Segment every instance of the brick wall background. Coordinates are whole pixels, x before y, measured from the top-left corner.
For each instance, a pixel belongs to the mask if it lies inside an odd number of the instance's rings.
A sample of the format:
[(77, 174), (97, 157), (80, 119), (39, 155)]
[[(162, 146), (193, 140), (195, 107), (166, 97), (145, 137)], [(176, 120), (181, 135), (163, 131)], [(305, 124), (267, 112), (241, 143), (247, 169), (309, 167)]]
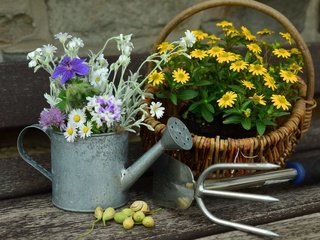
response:
[[(99, 50), (106, 38), (122, 33), (126, 34), (133, 33), (134, 53), (144, 53), (150, 51), (156, 37), (165, 24), (181, 11), (190, 6), (203, 0), (106, 0), (70, 0), (66, 1), (60, 0), (0, 0), (0, 62), (25, 59), (25, 54), (44, 44), (55, 43), (52, 37), (57, 32), (67, 32), (84, 40), (86, 45), (86, 49)], [(281, 30), (280, 26), (272, 19), (249, 9), (230, 7), (223, 7), (202, 12), (194, 16), (181, 26), (175, 34), (179, 36), (187, 29), (202, 28), (208, 31), (214, 28), (214, 20), (225, 18), (238, 22), (252, 28), (268, 27), (277, 30)], [(306, 42), (319, 42), (320, 38), (319, 29), (319, 6), (320, 0), (259, 0), (262, 2), (280, 11), (293, 23), (303, 36)], [(109, 55), (116, 54), (114, 48), (105, 53)]]

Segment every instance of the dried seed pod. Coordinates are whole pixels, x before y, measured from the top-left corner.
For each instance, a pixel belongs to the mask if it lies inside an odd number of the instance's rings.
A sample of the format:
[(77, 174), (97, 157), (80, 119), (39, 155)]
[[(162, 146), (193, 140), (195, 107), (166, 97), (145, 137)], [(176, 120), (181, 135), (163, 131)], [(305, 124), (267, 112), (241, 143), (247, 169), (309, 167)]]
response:
[(186, 197), (178, 197), (176, 203), (178, 208), (181, 209), (186, 209), (191, 205), (192, 201), (190, 198)]
[(114, 216), (114, 219), (116, 223), (122, 224), (123, 222), (127, 217), (127, 215), (122, 212), (116, 212)]
[(150, 210), (148, 205), (145, 201), (137, 200), (139, 201), (135, 201), (131, 204), (130, 209), (131, 209), (135, 212), (140, 211), (145, 212), (149, 212)]
[(121, 211), (124, 213), (129, 217), (131, 217), (134, 213), (135, 212), (131, 209), (129, 208), (125, 208)]
[(107, 223), (105, 222), (113, 219), (116, 212), (114, 208), (110, 207), (108, 207), (103, 213), (102, 220), (104, 225)]
[(134, 227), (134, 219), (133, 221), (132, 217), (128, 217), (123, 221), (122, 225), (123, 223), (123, 228), (126, 229), (130, 229)]
[(145, 227), (150, 228), (154, 227), (155, 225), (154, 219), (150, 216), (146, 216), (142, 221), (142, 223)]
[(100, 221), (102, 219), (103, 213), (103, 209), (99, 206), (97, 207), (96, 208), (94, 212), (94, 215), (97, 221)]
[(142, 222), (145, 217), (145, 216), (144, 212), (140, 211), (138, 211), (134, 213), (133, 215), (133, 219), (137, 224), (138, 222), (138, 224)]

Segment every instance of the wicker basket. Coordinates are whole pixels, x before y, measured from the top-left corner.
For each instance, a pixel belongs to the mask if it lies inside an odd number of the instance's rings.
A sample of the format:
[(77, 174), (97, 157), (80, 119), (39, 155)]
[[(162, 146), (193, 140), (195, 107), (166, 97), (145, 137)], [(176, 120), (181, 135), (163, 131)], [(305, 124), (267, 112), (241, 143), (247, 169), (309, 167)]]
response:
[[(314, 90), (314, 67), (310, 53), (304, 41), (299, 33), (289, 20), (279, 12), (268, 6), (258, 2), (250, 0), (212, 0), (197, 4), (183, 11), (174, 18), (164, 27), (157, 40), (155, 46), (163, 42), (173, 29), (184, 20), (201, 11), (212, 8), (224, 6), (239, 6), (251, 8), (266, 14), (278, 21), (291, 35), (294, 39), (304, 58), (306, 69), (306, 75), (307, 81), (303, 85), (306, 89), (300, 89), (302, 93), (301, 99), (297, 101), (293, 107), (291, 114), (279, 128), (260, 137), (254, 137), (238, 139), (223, 139), (219, 136), (212, 138), (192, 134), (193, 138), (193, 148), (189, 151), (177, 151), (169, 153), (174, 157), (188, 165), (192, 170), (196, 178), (206, 168), (211, 165), (216, 163), (237, 162), (268, 162), (283, 165), (299, 140), (308, 129), (311, 123), (312, 109), (317, 105), (313, 98)], [(145, 121), (155, 129), (154, 133), (145, 128), (141, 129), (141, 136), (144, 147), (148, 149), (160, 138), (165, 127), (165, 124), (149, 116)], [(214, 177), (223, 177), (232, 173), (229, 171), (221, 171)], [(148, 85), (148, 91), (153, 92), (156, 91), (152, 86)], [(238, 173), (239, 176), (247, 173), (242, 170)]]

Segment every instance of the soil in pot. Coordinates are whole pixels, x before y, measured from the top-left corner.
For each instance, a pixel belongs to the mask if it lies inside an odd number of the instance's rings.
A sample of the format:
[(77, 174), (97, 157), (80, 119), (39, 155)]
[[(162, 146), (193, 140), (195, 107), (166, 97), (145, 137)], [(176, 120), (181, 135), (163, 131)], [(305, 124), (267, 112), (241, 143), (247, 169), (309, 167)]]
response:
[[(255, 137), (257, 134), (255, 129), (247, 130), (243, 128), (240, 124), (223, 124), (222, 122), (223, 120), (221, 116), (216, 116), (214, 122), (211, 123), (201, 122), (198, 121), (193, 118), (183, 119), (182, 120), (186, 125), (188, 127), (189, 131), (195, 134), (200, 136), (211, 137), (215, 137), (218, 135), (223, 139), (232, 138), (237, 139), (242, 138)], [(191, 115), (188, 116), (191, 117)]]

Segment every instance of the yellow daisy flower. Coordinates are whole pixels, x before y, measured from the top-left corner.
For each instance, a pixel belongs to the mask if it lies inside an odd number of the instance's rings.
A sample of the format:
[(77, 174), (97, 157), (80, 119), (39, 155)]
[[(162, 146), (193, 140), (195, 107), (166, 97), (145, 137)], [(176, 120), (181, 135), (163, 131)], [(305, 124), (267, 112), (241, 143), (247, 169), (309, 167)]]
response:
[(202, 40), (208, 37), (208, 33), (206, 33), (200, 30), (193, 30), (192, 32), (198, 41)]
[(191, 57), (196, 58), (201, 60), (209, 55), (207, 53), (205, 50), (198, 49), (194, 49), (196, 50), (193, 50), (190, 54)]
[(296, 48), (292, 48), (290, 51), (291, 54), (297, 55), (301, 55), (301, 54), (300, 50)]
[(257, 34), (262, 35), (270, 35), (274, 33), (275, 32), (266, 28), (263, 29), (257, 32)]
[(222, 21), (217, 23), (216, 22), (216, 26), (224, 28), (229, 27), (233, 27), (233, 23), (225, 20)]
[(280, 75), (285, 82), (288, 83), (294, 83), (298, 81), (298, 79), (297, 75), (290, 71), (285, 70), (281, 69), (283, 70), (280, 70)]
[(299, 72), (302, 72), (302, 67), (300, 66), (296, 63), (292, 63), (289, 67), (288, 69), (294, 72), (295, 74)]
[(235, 37), (240, 35), (240, 32), (236, 29), (233, 27), (225, 29), (224, 28), (225, 34), (225, 35), (231, 37)]
[(260, 54), (262, 51), (262, 50), (258, 44), (254, 43), (249, 43), (251, 44), (247, 44), (247, 48), (252, 52), (256, 54)]
[(256, 37), (253, 35), (252, 34), (249, 29), (244, 26), (241, 27), (242, 33), (244, 36), (246, 40), (252, 41), (256, 40)]
[(238, 61), (233, 62), (230, 66), (230, 70), (237, 72), (240, 72), (242, 70), (247, 69), (248, 65), (248, 63), (244, 61), (240, 60)]
[(253, 83), (247, 80), (242, 80), (241, 82), (243, 86), (245, 86), (247, 89), (252, 90), (250, 89), (255, 89), (255, 87)]
[(291, 105), (283, 95), (277, 95), (273, 94), (271, 97), (271, 100), (274, 106), (278, 109), (282, 108), (284, 110), (288, 110)]
[(159, 44), (157, 48), (160, 54), (162, 54), (173, 49), (174, 47), (175, 46), (171, 43), (167, 42), (161, 42), (163, 43)]
[(184, 84), (185, 83), (190, 79), (189, 73), (188, 73), (184, 70), (180, 68), (177, 68), (179, 69), (173, 71), (172, 75), (174, 79), (175, 82)]
[(212, 47), (211, 49), (207, 50), (208, 55), (212, 57), (216, 57), (222, 53), (224, 52), (224, 48), (216, 46)]
[(248, 98), (251, 99), (255, 104), (266, 105), (266, 101), (264, 99), (264, 95), (257, 95), (256, 93), (251, 97)]
[(287, 42), (291, 45), (292, 44), (292, 40), (293, 40), (291, 35), (289, 34), (291, 33), (285, 33), (281, 32), (279, 33), (286, 41), (287, 39)]
[(268, 74), (265, 74), (264, 77), (264, 85), (273, 90), (273, 92), (276, 88), (277, 90), (277, 86), (273, 77)]
[(221, 40), (222, 39), (213, 34), (212, 34), (208, 36), (209, 39), (216, 42)]
[(249, 67), (248, 71), (249, 70), (250, 73), (251, 71), (252, 75), (263, 75), (267, 73), (267, 69), (262, 66), (263, 65), (257, 64), (250, 64)]
[(153, 86), (157, 86), (163, 83), (165, 79), (164, 74), (163, 72), (159, 72), (157, 70), (153, 71), (149, 76), (148, 79), (148, 83), (152, 84)]
[(239, 58), (238, 55), (235, 54), (231, 52), (223, 52), (217, 56), (217, 59), (218, 63), (222, 63), (227, 62), (227, 63), (237, 60)]
[(225, 93), (221, 98), (217, 100), (218, 104), (219, 107), (222, 108), (232, 107), (234, 104), (236, 100), (237, 96), (237, 94), (236, 93), (232, 91), (229, 91)]
[(279, 48), (274, 50), (273, 49), (272, 53), (279, 58), (281, 57), (284, 58), (289, 58), (291, 55), (291, 53), (287, 50), (283, 48)]

